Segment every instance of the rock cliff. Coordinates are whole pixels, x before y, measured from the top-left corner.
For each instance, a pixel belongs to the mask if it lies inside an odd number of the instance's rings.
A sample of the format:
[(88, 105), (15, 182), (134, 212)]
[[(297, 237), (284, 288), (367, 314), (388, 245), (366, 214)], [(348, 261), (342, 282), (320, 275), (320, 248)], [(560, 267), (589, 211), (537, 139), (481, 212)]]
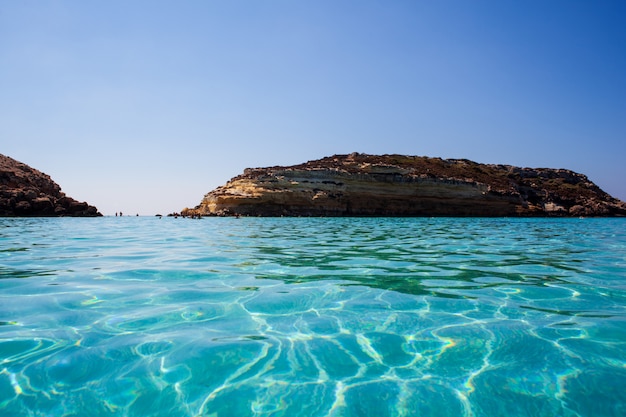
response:
[(290, 216), (626, 216), (626, 204), (608, 195), (585, 176), (565, 169), (523, 168), (505, 165), (480, 164), (464, 159), (447, 159), (398, 155), (371, 155), (355, 153), (348, 155), (336, 155), (294, 166), (246, 169), (243, 174), (232, 179), (226, 184), (208, 193), (197, 207), (183, 210), (180, 214), (193, 216), (218, 215)]
[(88, 217), (101, 216), (96, 207), (91, 206), (84, 202), (79, 202), (65, 195), (61, 190), (60, 186), (53, 181), (49, 176), (43, 173), (9, 157), (0, 154), (0, 216), (63, 216)]

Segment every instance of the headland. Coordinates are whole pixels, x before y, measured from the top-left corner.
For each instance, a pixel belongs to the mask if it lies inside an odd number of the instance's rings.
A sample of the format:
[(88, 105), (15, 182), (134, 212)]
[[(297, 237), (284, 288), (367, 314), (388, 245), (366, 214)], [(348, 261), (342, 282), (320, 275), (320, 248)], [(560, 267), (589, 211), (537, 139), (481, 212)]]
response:
[(90, 217), (101, 216), (96, 207), (92, 206), (85, 202), (80, 202), (66, 195), (61, 191), (61, 187), (47, 175), (25, 164), (7, 156), (0, 154), (0, 217), (50, 217), (57, 216)]
[(205, 195), (198, 207), (182, 209), (181, 214), (187, 216), (464, 216), (491, 217), (507, 216), (526, 217), (569, 217), (626, 216), (626, 204), (603, 191), (584, 175), (565, 169), (537, 168), (524, 168), (507, 165), (483, 164), (464, 159), (447, 159), (400, 155), (374, 155), (353, 153), (327, 157), (297, 165), (247, 169), (240, 175)]

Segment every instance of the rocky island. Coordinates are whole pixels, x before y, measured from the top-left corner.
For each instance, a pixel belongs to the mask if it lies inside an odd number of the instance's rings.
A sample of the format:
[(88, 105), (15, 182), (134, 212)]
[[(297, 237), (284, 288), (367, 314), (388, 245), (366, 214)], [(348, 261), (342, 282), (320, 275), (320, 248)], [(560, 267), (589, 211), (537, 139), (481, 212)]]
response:
[(524, 216), (528, 217), (549, 216), (626, 216), (626, 203), (612, 197), (583, 175), (566, 169), (524, 168), (506, 165), (482, 164), (464, 159), (447, 159), (399, 155), (373, 155), (354, 153), (347, 155), (335, 155), (297, 165), (246, 169), (243, 173), (207, 194), (198, 206), (182, 210), (181, 214), (187, 216), (476, 216)]
[(53, 181), (49, 176), (25, 164), (4, 155), (0, 154), (0, 217), (17, 216), (57, 216), (90, 217), (101, 216), (96, 207), (89, 205), (85, 202), (79, 202), (65, 195), (61, 190), (60, 186)]

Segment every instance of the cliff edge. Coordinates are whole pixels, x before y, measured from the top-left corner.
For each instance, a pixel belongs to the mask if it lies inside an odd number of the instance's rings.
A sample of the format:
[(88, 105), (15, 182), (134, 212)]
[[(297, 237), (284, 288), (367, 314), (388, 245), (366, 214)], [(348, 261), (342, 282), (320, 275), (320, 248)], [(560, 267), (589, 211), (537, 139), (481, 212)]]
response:
[(53, 181), (49, 176), (25, 164), (4, 155), (0, 154), (0, 217), (19, 216), (59, 216), (90, 217), (101, 216), (96, 207), (89, 205), (85, 202), (79, 202), (65, 195), (61, 190), (60, 186)]
[(355, 153), (347, 155), (336, 155), (292, 166), (247, 169), (240, 175), (205, 195), (200, 204), (192, 209), (186, 208), (180, 214), (191, 216), (219, 215), (282, 216), (560, 216), (626, 216), (626, 204), (604, 192), (584, 175), (566, 169), (523, 168), (506, 165), (481, 164), (463, 159), (447, 159), (398, 155), (373, 155)]

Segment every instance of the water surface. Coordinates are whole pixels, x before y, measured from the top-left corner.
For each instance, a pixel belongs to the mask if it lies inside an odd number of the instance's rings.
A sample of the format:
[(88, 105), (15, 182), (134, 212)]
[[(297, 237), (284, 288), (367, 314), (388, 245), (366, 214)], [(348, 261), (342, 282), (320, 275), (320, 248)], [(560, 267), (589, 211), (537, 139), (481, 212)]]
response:
[(626, 219), (559, 219), (207, 218), (201, 220), (139, 217), (91, 219), (0, 219), (0, 414), (20, 416), (560, 416), (624, 416), (626, 410)]

